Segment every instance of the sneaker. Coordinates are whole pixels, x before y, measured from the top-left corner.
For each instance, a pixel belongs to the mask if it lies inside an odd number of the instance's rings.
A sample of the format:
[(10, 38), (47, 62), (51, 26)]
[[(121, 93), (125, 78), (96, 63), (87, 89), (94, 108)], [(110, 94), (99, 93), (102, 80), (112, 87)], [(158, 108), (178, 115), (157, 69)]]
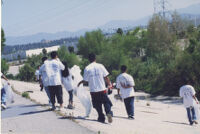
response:
[(134, 120), (135, 118), (133, 116), (129, 116), (128, 119)]
[(66, 107), (69, 109), (74, 109), (74, 106), (70, 104)]
[(112, 121), (112, 114), (107, 114), (108, 122), (111, 123), (112, 123), (113, 119)]
[(197, 124), (199, 123), (195, 120), (193, 120), (193, 123)]
[(99, 120), (98, 118), (98, 122), (103, 123), (105, 123), (105, 120)]
[(51, 109), (52, 111), (56, 110), (56, 107), (54, 106), (53, 105)]
[(191, 127), (192, 126), (194, 122), (190, 122)]
[(8, 107), (4, 104), (1, 104), (2, 109), (6, 109)]

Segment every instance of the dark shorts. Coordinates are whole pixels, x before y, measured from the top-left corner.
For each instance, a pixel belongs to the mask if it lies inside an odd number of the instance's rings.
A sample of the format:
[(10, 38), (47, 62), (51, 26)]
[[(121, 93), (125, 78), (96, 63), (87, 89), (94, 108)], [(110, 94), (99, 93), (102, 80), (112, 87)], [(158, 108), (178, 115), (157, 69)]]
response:
[(54, 106), (55, 102), (55, 97), (56, 97), (59, 104), (62, 104), (63, 102), (63, 97), (62, 86), (61, 85), (57, 85), (55, 86), (51, 86), (47, 87), (49, 88), (49, 90), (51, 101), (51, 102)]
[(112, 105), (112, 103), (108, 97), (108, 95), (107, 94), (103, 92), (99, 92), (95, 93), (91, 92), (92, 102), (94, 108), (98, 107), (100, 103), (101, 104), (105, 104), (106, 103), (110, 105), (111, 107)]

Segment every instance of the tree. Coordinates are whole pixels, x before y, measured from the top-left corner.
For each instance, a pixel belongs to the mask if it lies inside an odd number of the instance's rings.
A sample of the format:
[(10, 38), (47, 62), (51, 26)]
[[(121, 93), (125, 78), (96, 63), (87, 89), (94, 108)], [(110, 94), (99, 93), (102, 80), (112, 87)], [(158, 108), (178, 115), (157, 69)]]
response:
[(21, 63), (21, 56), (19, 55), (17, 56), (19, 63)]
[(118, 28), (117, 31), (118, 34), (123, 35), (123, 30), (120, 28)]
[(34, 73), (35, 75), (35, 71), (34, 68), (33, 68), (28, 64), (26, 63), (24, 66), (19, 69), (19, 75), (18, 76), (20, 80), (25, 81), (33, 81), (35, 77)]
[(70, 53), (74, 53), (74, 47), (73, 46), (69, 46), (68, 49), (68, 50)]
[(5, 42), (6, 41), (4, 31), (1, 27), (1, 51), (2, 53), (5, 45), (6, 45)]
[[(169, 22), (165, 19), (158, 15), (154, 15), (150, 21), (148, 25), (147, 42), (146, 48), (146, 52), (145, 52), (147, 57), (151, 57), (163, 62), (164, 63), (168, 63), (168, 61), (161, 60), (161, 58), (163, 58), (167, 56), (173, 56), (175, 55), (171, 53), (174, 48), (176, 48), (175, 45), (173, 35), (170, 33), (169, 28)], [(169, 59), (168, 57), (167, 59)]]
[(5, 75), (6, 75), (9, 69), (9, 65), (7, 63), (5, 59), (1, 59), (1, 72)]
[(72, 67), (74, 65), (79, 65), (80, 60), (79, 60), (77, 55), (73, 53), (69, 53), (66, 46), (62, 46), (58, 49), (57, 53), (58, 51), (58, 57), (59, 57), (61, 61), (63, 61), (67, 62), (69, 67)]
[(84, 37), (82, 35), (80, 38), (77, 46), (78, 48), (78, 54), (82, 55), (84, 58), (88, 58), (88, 54), (91, 53), (95, 53), (97, 55), (101, 53), (102, 52), (105, 39), (105, 38), (101, 30), (96, 30), (98, 31), (86, 32), (86, 33)]
[(45, 55), (47, 55), (47, 51), (44, 47), (42, 50), (43, 55), (47, 56)]

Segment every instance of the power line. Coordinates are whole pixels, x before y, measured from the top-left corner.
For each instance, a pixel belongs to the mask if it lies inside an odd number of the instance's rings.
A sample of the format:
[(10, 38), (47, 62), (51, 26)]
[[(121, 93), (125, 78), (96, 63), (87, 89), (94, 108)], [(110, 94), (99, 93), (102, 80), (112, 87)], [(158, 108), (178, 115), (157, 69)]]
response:
[(168, 0), (155, 0), (153, 1), (154, 7), (154, 14), (158, 14), (165, 18), (168, 14), (169, 12), (170, 14), (170, 7), (172, 7)]

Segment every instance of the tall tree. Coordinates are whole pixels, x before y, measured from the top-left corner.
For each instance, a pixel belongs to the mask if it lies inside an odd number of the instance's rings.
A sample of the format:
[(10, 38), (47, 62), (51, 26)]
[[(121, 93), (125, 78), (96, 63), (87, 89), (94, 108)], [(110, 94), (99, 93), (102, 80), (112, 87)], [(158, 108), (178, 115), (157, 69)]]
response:
[(47, 55), (47, 51), (44, 47), (42, 50), (43, 55)]
[(118, 34), (123, 35), (123, 31), (122, 28), (118, 28), (117, 31)]
[(2, 53), (5, 45), (6, 45), (5, 42), (6, 41), (4, 31), (1, 27), (1, 51)]

